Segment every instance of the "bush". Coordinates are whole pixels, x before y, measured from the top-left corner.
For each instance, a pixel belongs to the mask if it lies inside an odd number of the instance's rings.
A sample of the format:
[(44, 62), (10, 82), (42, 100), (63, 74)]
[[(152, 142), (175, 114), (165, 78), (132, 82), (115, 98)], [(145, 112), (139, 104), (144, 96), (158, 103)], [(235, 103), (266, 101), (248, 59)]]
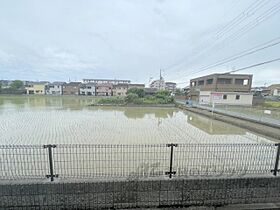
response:
[(144, 104), (145, 99), (143, 98), (137, 98), (132, 102), (135, 104)]
[(110, 97), (106, 98), (103, 98), (99, 99), (97, 103), (100, 104), (110, 104), (114, 105), (116, 104), (118, 105), (125, 104), (125, 101), (123, 97)]
[(137, 94), (133, 93), (129, 93), (126, 97), (125, 100), (127, 103), (133, 103), (134, 101), (135, 100), (139, 98)]
[(168, 98), (170, 94), (169, 91), (165, 90), (160, 90), (156, 92), (155, 97), (158, 98), (164, 99)]

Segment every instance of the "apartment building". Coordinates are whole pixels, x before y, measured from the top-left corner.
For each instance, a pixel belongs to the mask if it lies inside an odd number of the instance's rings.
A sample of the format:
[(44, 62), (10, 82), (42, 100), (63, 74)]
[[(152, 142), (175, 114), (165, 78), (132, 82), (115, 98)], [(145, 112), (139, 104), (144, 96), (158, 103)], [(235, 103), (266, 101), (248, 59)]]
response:
[(175, 93), (176, 89), (176, 83), (172, 82), (165, 82), (165, 89), (173, 93)]
[(63, 85), (66, 83), (64, 82), (52, 82), (54, 83), (50, 83), (46, 85), (46, 94), (49, 95), (62, 95), (63, 93)]
[(162, 79), (158, 80), (155, 80), (150, 83), (150, 88), (160, 90), (164, 90), (165, 88), (165, 81)]
[(97, 95), (96, 94), (96, 84), (94, 83), (87, 83), (85, 84), (81, 84), (80, 87), (80, 95), (93, 96)]
[(109, 79), (83, 79), (83, 81), (82, 79), (83, 83), (87, 83), (102, 84), (110, 84), (114, 85), (121, 84), (129, 84), (132, 82), (129, 80), (125, 80)]
[(63, 94), (64, 95), (79, 95), (80, 91), (80, 87), (81, 83), (79, 82), (72, 82), (68, 83), (65, 83), (62, 88)]

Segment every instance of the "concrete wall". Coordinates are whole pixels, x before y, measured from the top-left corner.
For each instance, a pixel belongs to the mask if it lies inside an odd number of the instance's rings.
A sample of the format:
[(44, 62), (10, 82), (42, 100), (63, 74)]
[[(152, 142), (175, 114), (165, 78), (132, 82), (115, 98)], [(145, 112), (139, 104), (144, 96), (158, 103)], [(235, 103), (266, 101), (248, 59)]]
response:
[[(231, 92), (218, 92), (204, 91), (200, 91), (199, 102), (199, 104), (212, 104), (213, 101), (216, 104), (238, 105), (244, 105), (251, 106), (252, 104), (253, 98), (253, 94), (249, 93)], [(226, 95), (226, 99), (223, 98), (223, 95)], [(239, 95), (239, 99), (236, 99), (236, 96)]]
[(114, 209), (123, 208), (148, 207), (189, 206), (223, 206), (231, 204), (260, 203), (277, 202), (280, 198), (280, 177), (266, 177), (262, 178), (231, 178), (209, 179), (190, 179), (140, 180), (109, 181), (105, 182), (53, 183), (0, 184), (0, 209), (38, 209), (38, 205), (42, 209), (50, 209), (51, 207), (57, 209), (95, 209), (110, 208)]

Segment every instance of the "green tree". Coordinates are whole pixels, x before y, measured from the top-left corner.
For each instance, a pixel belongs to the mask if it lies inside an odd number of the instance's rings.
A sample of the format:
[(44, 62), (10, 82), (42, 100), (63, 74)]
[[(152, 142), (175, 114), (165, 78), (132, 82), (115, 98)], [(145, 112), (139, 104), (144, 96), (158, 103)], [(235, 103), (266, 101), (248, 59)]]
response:
[(11, 87), (14, 91), (15, 90), (23, 89), (24, 86), (22, 81), (18, 80), (16, 80), (12, 82)]
[(136, 94), (139, 96), (137, 97), (143, 98), (145, 95), (145, 90), (142, 88), (132, 88), (128, 90), (127, 93), (128, 94)]
[(180, 96), (184, 95), (184, 93), (182, 89), (178, 88), (176, 88), (175, 95), (179, 95)]
[(156, 98), (160, 98), (164, 99), (169, 97), (170, 94), (168, 90), (160, 90), (156, 92), (155, 96)]
[(133, 93), (131, 93), (127, 94), (127, 95), (125, 99), (125, 100), (127, 103), (131, 103), (135, 101), (135, 100), (139, 98), (137, 94)]

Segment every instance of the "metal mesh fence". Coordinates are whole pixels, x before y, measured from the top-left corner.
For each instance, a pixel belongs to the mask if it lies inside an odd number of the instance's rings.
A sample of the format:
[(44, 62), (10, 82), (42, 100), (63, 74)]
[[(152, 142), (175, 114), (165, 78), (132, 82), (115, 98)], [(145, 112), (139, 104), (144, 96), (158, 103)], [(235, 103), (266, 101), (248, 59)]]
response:
[(23, 146), (0, 146), (0, 179), (4, 180), (35, 179), (51, 178), (52, 181), (56, 176), (60, 179), (83, 179), (134, 178), (150, 177), (199, 176), (244, 175), (267, 175), (272, 174), (276, 175), (279, 171), (279, 166), (280, 144), (177, 144), (171, 144), (165, 145), (67, 145)]
[(221, 175), (237, 175), (260, 174), (270, 174), (274, 167), (276, 156), (276, 152), (277, 148), (273, 145), (269, 144), (209, 144), (211, 145), (199, 144), (186, 145), (182, 144), (175, 148), (174, 157), (174, 169), (177, 173), (178, 176), (207, 175), (212, 175), (216, 176)]
[(48, 174), (49, 166), (47, 150), (42, 147), (44, 146), (36, 145), (31, 146), (27, 145), (0, 145), (0, 179), (42, 179), (46, 178), (46, 174)]
[(101, 177), (105, 178), (124, 177), (151, 177), (164, 175), (165, 171), (167, 171), (169, 166), (169, 149), (164, 145), (59, 145), (54, 151), (54, 167), (61, 178), (88, 178)]

